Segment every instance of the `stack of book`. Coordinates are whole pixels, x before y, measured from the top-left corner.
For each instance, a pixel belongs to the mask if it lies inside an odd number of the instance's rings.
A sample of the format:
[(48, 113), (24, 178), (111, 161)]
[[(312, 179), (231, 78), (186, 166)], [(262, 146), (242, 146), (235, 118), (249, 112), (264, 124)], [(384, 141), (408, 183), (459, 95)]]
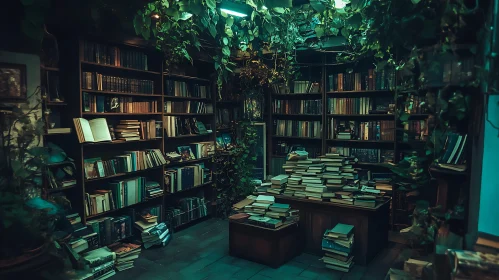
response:
[(261, 216), (265, 215), (265, 214), (269, 208), (275, 201), (275, 197), (270, 195), (258, 195), (254, 200), (254, 202), (250, 204), (244, 206), (242, 209), (243, 212), (248, 214), (251, 216)]
[(145, 200), (148, 200), (163, 196), (164, 192), (159, 183), (154, 181), (146, 181), (145, 188)]
[(267, 189), (267, 192), (273, 194), (281, 194), (284, 190), (286, 187), (288, 180), (288, 176), (286, 175), (280, 175), (273, 177), (271, 180), (271, 184), (270, 188)]
[(126, 243), (121, 243), (117, 242), (112, 244), (107, 247), (116, 254), (115, 268), (119, 271), (121, 271), (135, 267), (134, 266), (134, 260), (137, 259), (141, 251), (141, 246), (136, 244)]
[(270, 188), (271, 188), (272, 184), (271, 182), (263, 182), (260, 184), (255, 186), (255, 189), (254, 194), (258, 195), (259, 194), (266, 194)]
[(93, 279), (99, 279), (99, 280), (108, 278), (116, 274), (114, 269), (114, 265), (116, 258), (116, 254), (106, 247), (103, 247), (98, 249), (90, 251), (86, 253), (82, 254), (83, 259), (85, 263), (89, 267), (91, 272), (93, 275)]
[(169, 229), (165, 223), (160, 223), (156, 225), (148, 228), (142, 231), (141, 236), (143, 244), (145, 249), (148, 249), (152, 247), (157, 245), (162, 246), (166, 246), (170, 241), (172, 237), (171, 233)]
[(71, 222), (73, 228), (73, 232), (72, 237), (68, 244), (75, 253), (78, 253), (98, 248), (100, 246), (98, 233), (94, 232), (91, 228), (84, 226), (81, 221), (81, 217), (77, 214), (72, 214), (65, 217)]
[(289, 204), (273, 203), (274, 204), (270, 205), (268, 209), (269, 211), (265, 213), (265, 216), (276, 219), (280, 219), (289, 217), (289, 213), (291, 210)]
[(116, 127), (114, 130), (117, 139), (125, 141), (134, 141), (139, 140), (141, 139), (139, 131), (140, 127), (141, 129), (140, 122), (137, 120), (120, 120), (120, 122)]
[(333, 229), (325, 231), (322, 242), (322, 250), (326, 253), (322, 259), (327, 268), (344, 272), (348, 272), (354, 263), (353, 260), (352, 250), (354, 241), (353, 226), (339, 223)]

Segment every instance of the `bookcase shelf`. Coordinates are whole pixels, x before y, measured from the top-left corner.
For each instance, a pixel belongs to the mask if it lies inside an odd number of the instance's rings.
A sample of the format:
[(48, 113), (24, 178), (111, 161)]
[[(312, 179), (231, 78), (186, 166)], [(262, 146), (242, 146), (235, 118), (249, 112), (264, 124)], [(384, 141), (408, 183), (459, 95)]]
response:
[(211, 136), (214, 134), (212, 133), (207, 133), (205, 134), (197, 134), (183, 135), (172, 137), (165, 137), (165, 139), (176, 139), (189, 138), (200, 137), (207, 136)]
[(321, 138), (316, 138), (306, 137), (290, 136), (282, 136), (274, 135), (271, 137), (276, 138), (285, 138), (289, 139), (306, 140), (319, 140), (319, 141), (323, 139)]
[(396, 91), (390, 90), (362, 90), (360, 91), (329, 91), (325, 93), (328, 95), (334, 95), (351, 94), (378, 94), (389, 93), (393, 93)]
[(392, 114), (327, 114), (327, 117), (344, 118), (392, 118), (392, 119), (396, 116)]
[(168, 116), (214, 116), (214, 114), (212, 113), (166, 113), (163, 115)]
[(47, 194), (48, 193), (52, 193), (65, 191), (77, 187), (77, 185), (73, 185), (73, 186), (58, 188), (52, 188), (46, 189)]
[(206, 160), (210, 160), (214, 158), (212, 157), (204, 157), (202, 158), (185, 161), (180, 161), (172, 162), (168, 164), (165, 165), (165, 167), (170, 167), (182, 165), (185, 165), (193, 163), (202, 162)]
[(110, 69), (124, 71), (139, 73), (144, 73), (152, 75), (159, 75), (162, 73), (153, 71), (136, 69), (134, 68), (130, 68), (118, 66), (108, 65), (99, 63), (84, 61), (79, 62), (81, 63), (82, 67), (88, 66), (93, 67), (107, 68)]
[(197, 186), (195, 186), (191, 188), (183, 190), (170, 193), (171, 192), (166, 192), (166, 195), (170, 196), (185, 193), (194, 190), (196, 190), (204, 187), (209, 186), (213, 184), (213, 181), (210, 181)]
[(128, 93), (112, 91), (93, 90), (85, 89), (81, 89), (82, 92), (95, 93), (97, 94), (114, 95), (132, 96), (147, 97), (161, 98), (163, 96), (158, 94), (154, 94), (134, 93)]
[(167, 100), (185, 100), (190, 101), (188, 100), (201, 101), (209, 102), (213, 101), (209, 98), (197, 97), (192, 97), (176, 96), (172, 96), (164, 95), (164, 99)]
[(105, 142), (83, 143), (82, 145), (88, 147), (99, 146), (104, 145), (108, 145), (127, 144), (131, 144), (139, 142), (153, 142), (162, 140), (162, 138), (156, 138), (152, 139), (143, 139), (139, 140), (129, 141), (118, 140)]
[(40, 67), (42, 67), (40, 68), (46, 71), (59, 72), (60, 70), (59, 68), (55, 67), (49, 67), (41, 65)]
[(272, 115), (275, 117), (294, 117), (312, 118), (318, 118), (323, 116), (319, 114), (281, 114), (273, 113)]
[(272, 96), (276, 99), (301, 99), (299, 98), (308, 99), (320, 99), (322, 98), (322, 94), (320, 93), (291, 93), (289, 94), (272, 94)]
[(117, 113), (111, 112), (105, 113), (87, 112), (83, 112), (82, 115), (93, 116), (132, 116), (151, 115), (161, 115), (164, 114), (160, 112), (154, 113)]
[(360, 143), (371, 143), (388, 144), (394, 144), (395, 142), (396, 141), (384, 140), (362, 140), (344, 139), (326, 139), (326, 141), (331, 142), (341, 142)]
[(142, 173), (158, 169), (162, 169), (164, 167), (162, 166), (158, 166), (154, 167), (141, 170), (134, 171), (132, 172), (120, 173), (108, 176), (102, 177), (93, 178), (83, 180), (86, 182), (91, 182), (100, 181), (104, 180), (113, 179), (130, 175), (133, 175)]
[(50, 101), (45, 104), (48, 106), (67, 106), (67, 103), (65, 102), (56, 102)]
[(164, 196), (165, 195), (161, 195), (148, 200), (147, 200), (137, 203), (120, 208), (111, 210), (96, 214), (86, 216), (86, 218), (87, 220), (96, 218), (109, 215), (110, 214), (122, 211), (122, 210), (130, 208), (137, 206), (146, 204), (154, 202), (156, 200), (160, 200), (157, 198), (163, 198)]
[(167, 79), (171, 79), (176, 80), (176, 79), (183, 80), (190, 80), (202, 82), (210, 83), (211, 81), (207, 79), (196, 77), (183, 75), (177, 74), (172, 74), (164, 73), (164, 75)]

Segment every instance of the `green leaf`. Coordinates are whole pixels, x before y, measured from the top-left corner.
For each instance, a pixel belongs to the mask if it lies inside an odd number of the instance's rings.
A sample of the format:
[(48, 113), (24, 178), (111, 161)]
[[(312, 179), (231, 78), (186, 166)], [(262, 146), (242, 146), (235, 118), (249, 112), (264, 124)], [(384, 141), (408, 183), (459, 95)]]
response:
[(228, 43), (228, 38), (226, 37), (224, 37), (223, 40), (224, 45), (227, 45)]
[(326, 7), (322, 2), (323, 1), (317, 0), (312, 0), (311, 2), (310, 0), (310, 5), (315, 11), (319, 13), (323, 13), (325, 11)]
[(186, 20), (192, 17), (193, 15), (190, 13), (186, 12), (182, 12), (179, 19), (182, 20)]
[(285, 9), (281, 7), (280, 7), (273, 8), (274, 11), (280, 14), (283, 14), (285, 11)]
[(206, 0), (205, 2), (208, 8), (213, 9), (211, 10), (216, 9), (216, 1), (214, 0)]
[(231, 28), (226, 28), (225, 31), (226, 35), (232, 38), (233, 36), (233, 32)]
[(273, 33), (275, 29), (274, 25), (269, 22), (265, 22), (264, 25), (264, 27), (268, 33)]
[(256, 17), (257, 13), (256, 11), (253, 11), (251, 15), (251, 21), (254, 21), (255, 17)]
[(316, 25), (314, 31), (315, 29), (315, 32), (318, 38), (321, 38), (324, 34), (324, 30), (321, 25)]
[(227, 17), (226, 24), (227, 26), (232, 27), (233, 23), (234, 23), (234, 19), (233, 17), (229, 17), (228, 19)]
[(246, 0), (246, 4), (247, 4), (252, 7), (256, 9), (257, 7), (257, 6), (253, 0)]
[(229, 48), (228, 46), (224, 46), (222, 49), (223, 54), (228, 57), (228, 55), (229, 57), (231, 53)]
[(217, 34), (216, 28), (215, 25), (211, 24), (209, 26), (209, 31), (212, 37), (215, 38)]
[(411, 0), (412, 3), (416, 5), (417, 4), (422, 0)]
[(339, 33), (339, 29), (334, 27), (332, 27), (331, 26), (330, 31), (332, 35), (337, 36)]
[(161, 2), (163, 6), (163, 7), (168, 8), (169, 8), (169, 4), (168, 0), (162, 0)]

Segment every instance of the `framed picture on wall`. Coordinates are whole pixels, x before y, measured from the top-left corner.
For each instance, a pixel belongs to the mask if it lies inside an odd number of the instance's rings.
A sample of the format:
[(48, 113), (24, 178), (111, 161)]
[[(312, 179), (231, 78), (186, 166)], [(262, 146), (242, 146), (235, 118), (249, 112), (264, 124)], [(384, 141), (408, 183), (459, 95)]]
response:
[(256, 156), (255, 168), (253, 170), (253, 178), (256, 179), (265, 180), (266, 176), (266, 123), (253, 123), (252, 125), (256, 128), (257, 140), (254, 151), (251, 153)]
[(0, 100), (5, 101), (26, 101), (27, 97), (26, 72), (26, 65), (21, 64), (17, 64), (5, 63), (0, 62)]

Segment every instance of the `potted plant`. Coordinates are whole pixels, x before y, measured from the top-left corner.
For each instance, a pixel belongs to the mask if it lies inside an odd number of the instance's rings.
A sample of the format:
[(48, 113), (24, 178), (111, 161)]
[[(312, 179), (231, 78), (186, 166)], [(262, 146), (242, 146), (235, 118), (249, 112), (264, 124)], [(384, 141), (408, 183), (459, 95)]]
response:
[[(2, 132), (0, 136), (1, 147), (0, 154), (0, 268), (16, 265), (39, 255), (46, 248), (50, 240), (54, 217), (57, 211), (56, 206), (40, 198), (40, 191), (42, 184), (42, 171), (44, 165), (52, 154), (50, 149), (41, 146), (41, 136), (44, 131), (44, 122), (40, 115), (40, 108), (41, 102), (37, 101), (35, 105), (28, 109), (23, 108), (17, 105), (0, 104), (0, 128)], [(39, 94), (39, 88), (29, 99)]]

